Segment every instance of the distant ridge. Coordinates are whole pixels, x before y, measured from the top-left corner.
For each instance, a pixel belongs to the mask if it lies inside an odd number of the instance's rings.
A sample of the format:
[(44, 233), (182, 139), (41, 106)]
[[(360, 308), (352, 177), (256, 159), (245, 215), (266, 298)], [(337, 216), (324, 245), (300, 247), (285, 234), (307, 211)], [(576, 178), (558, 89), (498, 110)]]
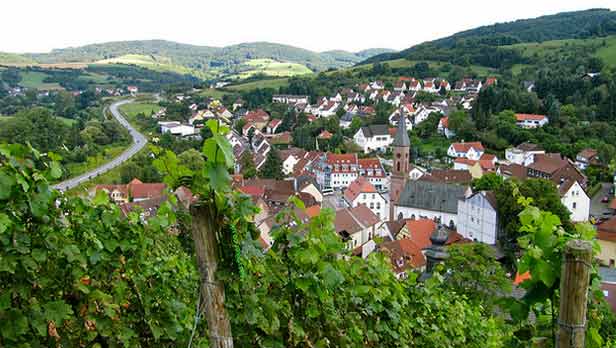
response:
[(565, 39), (575, 39), (616, 34), (616, 12), (606, 9), (590, 9), (582, 11), (566, 12), (529, 19), (523, 19), (505, 23), (499, 23), (463, 31), (447, 37), (419, 44), (398, 52), (387, 52), (383, 54), (375, 55), (358, 64), (373, 63), (396, 59), (405, 58), (413, 60), (424, 59), (447, 61), (446, 54), (441, 55), (442, 51), (462, 46), (499, 46), (523, 43)]
[[(161, 61), (170, 66), (180, 66), (186, 69), (224, 75), (243, 71), (249, 68), (241, 64), (256, 59), (270, 59), (280, 62), (298, 63), (313, 71), (319, 71), (350, 66), (373, 55), (393, 51), (381, 48), (364, 50), (357, 53), (337, 50), (319, 53), (293, 46), (266, 42), (244, 43), (222, 47), (202, 46), (186, 44), (163, 40), (139, 40), (135, 41), (122, 41), (93, 44), (77, 47), (55, 49), (48, 53), (6, 54), (0, 54), (0, 63), (24, 62), (31, 62), (41, 64), (53, 64), (77, 62), (82, 63), (92, 63), (102, 61), (118, 62), (118, 57), (131, 56), (133, 61)], [(1, 57), (5, 57), (8, 61), (3, 61)], [(141, 55), (141, 59), (133, 59)]]

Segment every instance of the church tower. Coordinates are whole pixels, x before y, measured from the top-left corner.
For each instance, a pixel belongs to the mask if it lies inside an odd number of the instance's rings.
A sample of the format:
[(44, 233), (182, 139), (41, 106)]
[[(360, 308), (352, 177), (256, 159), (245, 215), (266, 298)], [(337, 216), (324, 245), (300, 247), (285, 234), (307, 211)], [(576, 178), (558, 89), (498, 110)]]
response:
[(410, 142), (406, 127), (406, 117), (400, 116), (394, 140), (392, 144), (394, 157), (390, 185), (390, 208), (389, 206), (390, 212), (389, 217), (390, 221), (394, 221), (398, 217), (394, 216), (396, 205), (409, 177), (410, 169)]

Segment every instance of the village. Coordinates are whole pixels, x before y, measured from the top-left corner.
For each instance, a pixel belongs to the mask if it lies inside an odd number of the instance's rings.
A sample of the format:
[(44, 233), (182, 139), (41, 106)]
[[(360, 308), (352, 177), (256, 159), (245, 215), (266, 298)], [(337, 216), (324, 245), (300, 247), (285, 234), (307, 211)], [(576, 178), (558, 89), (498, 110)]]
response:
[[(504, 255), (498, 243), (503, 234), (495, 192), (473, 190), (473, 181), (488, 175), (495, 175), (505, 179), (524, 180), (538, 178), (550, 180), (559, 193), (562, 204), (569, 210), (571, 222), (598, 221), (599, 241), (605, 247), (600, 257), (602, 265), (613, 267), (616, 259), (615, 242), (611, 237), (615, 225), (613, 196), (600, 198), (613, 203), (599, 216), (591, 216), (591, 198), (587, 192), (589, 188), (583, 170), (597, 159), (597, 150), (585, 149), (573, 160), (556, 153), (548, 153), (536, 144), (524, 143), (507, 149), (501, 159), (477, 140), (451, 142), (446, 152), (447, 159), (438, 166), (427, 168), (415, 163), (408, 132), (432, 115), (438, 116), (438, 123), (433, 132), (449, 140), (455, 133), (447, 126), (451, 109), (471, 109), (478, 92), (499, 82), (495, 77), (482, 80), (466, 79), (451, 84), (443, 79), (419, 79), (400, 77), (390, 91), (380, 80), (341, 90), (331, 97), (321, 97), (312, 105), (307, 95), (272, 95), (272, 104), (281, 104), (304, 115), (307, 123), (338, 117), (340, 129), (349, 129), (354, 119), (371, 118), (375, 113), (375, 103), (390, 103), (394, 110), (388, 117), (388, 124), (371, 124), (361, 127), (345, 141), (353, 143), (357, 151), (344, 153), (318, 150), (335, 135), (325, 129), (318, 135), (314, 151), (292, 146), (292, 132), (279, 130), (283, 120), (271, 117), (263, 108), (245, 109), (244, 101), (238, 98), (228, 110), (219, 100), (210, 100), (202, 110), (191, 95), (177, 95), (176, 102), (190, 101), (191, 115), (186, 123), (166, 119), (164, 109), (151, 117), (157, 119), (162, 134), (168, 133), (179, 138), (200, 137), (206, 120), (214, 119), (234, 127), (227, 136), (236, 159), (233, 178), (234, 187), (251, 198), (260, 211), (254, 222), (260, 232), (259, 241), (264, 249), (271, 248), (273, 241), (270, 232), (276, 225), (276, 214), (289, 205), (289, 197), (298, 197), (306, 209), (295, 208), (298, 217), (304, 222), (318, 215), (325, 207), (335, 211), (335, 229), (353, 255), (366, 258), (370, 253), (388, 251), (395, 274), (401, 278), (413, 271), (422, 272), (426, 266), (426, 252), (435, 245), (432, 235), (445, 234), (444, 245), (475, 242), (490, 245), (497, 255)], [(165, 185), (143, 183), (135, 179), (127, 185), (98, 185), (94, 189), (105, 189), (126, 213), (140, 205), (144, 219), (155, 214), (157, 206), (165, 199)], [(250, 157), (257, 171), (261, 170), (274, 152), (278, 158), (280, 178), (244, 177), (243, 159)], [(547, 116), (517, 113), (515, 117), (516, 126), (528, 129), (545, 126), (549, 121)], [(416, 101), (419, 92), (444, 96), (430, 103)], [(184, 188), (174, 193), (185, 202), (191, 196)]]

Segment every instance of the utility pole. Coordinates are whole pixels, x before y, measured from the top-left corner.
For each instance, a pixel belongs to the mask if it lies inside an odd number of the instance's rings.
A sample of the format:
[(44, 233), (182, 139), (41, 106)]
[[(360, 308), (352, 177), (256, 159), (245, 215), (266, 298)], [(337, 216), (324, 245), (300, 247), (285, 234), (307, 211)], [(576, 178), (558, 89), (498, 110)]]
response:
[(559, 329), (556, 348), (583, 348), (585, 344), (586, 316), (587, 311), (588, 291), (592, 254), (592, 246), (589, 241), (571, 240), (566, 245), (563, 260), (560, 288)]
[(225, 306), (225, 299), (224, 286), (221, 281), (216, 279), (216, 275), (219, 259), (217, 234), (220, 234), (220, 226), (216, 220), (216, 207), (212, 204), (199, 202), (192, 205), (190, 209), (192, 220), (192, 234), (195, 245), (198, 269), (200, 274), (201, 281), (200, 290), (200, 297), (204, 304), (204, 309), (209, 331), (209, 340), (211, 348), (233, 348), (233, 340), (229, 318)]

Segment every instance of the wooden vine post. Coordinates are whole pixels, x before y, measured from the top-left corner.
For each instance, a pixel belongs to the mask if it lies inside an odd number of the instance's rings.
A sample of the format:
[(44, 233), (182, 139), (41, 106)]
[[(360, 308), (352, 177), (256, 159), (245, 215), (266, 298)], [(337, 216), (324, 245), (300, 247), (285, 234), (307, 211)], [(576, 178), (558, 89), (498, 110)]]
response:
[(563, 261), (560, 289), (560, 296), (559, 331), (557, 339), (557, 348), (583, 348), (585, 344), (586, 319), (589, 281), (592, 256), (592, 246), (590, 242), (578, 240), (571, 240), (566, 245)]
[(217, 233), (220, 226), (217, 225), (215, 213), (212, 205), (203, 203), (196, 203), (191, 206), (192, 226), (192, 234), (194, 241), (198, 267), (201, 279), (200, 294), (201, 300), (204, 304), (206, 317), (209, 331), (209, 340), (211, 348), (233, 348), (233, 340), (229, 318), (225, 306), (225, 298), (224, 287), (221, 281), (216, 279), (216, 274), (218, 267), (219, 259), (217, 243)]

